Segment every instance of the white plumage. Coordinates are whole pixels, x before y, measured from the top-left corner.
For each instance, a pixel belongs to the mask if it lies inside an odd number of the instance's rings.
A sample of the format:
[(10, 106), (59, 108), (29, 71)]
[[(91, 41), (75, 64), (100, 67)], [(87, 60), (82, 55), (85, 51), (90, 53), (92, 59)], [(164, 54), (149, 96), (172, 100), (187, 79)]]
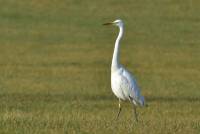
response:
[(116, 26), (119, 27), (119, 34), (116, 40), (114, 50), (112, 61), (111, 70), (111, 85), (113, 93), (119, 98), (119, 111), (117, 117), (118, 118), (121, 111), (121, 107), (120, 102), (122, 100), (130, 100), (131, 103), (133, 103), (134, 112), (137, 122), (137, 118), (136, 107), (134, 106), (140, 105), (138, 106), (143, 106), (145, 105), (145, 101), (143, 96), (140, 94), (140, 90), (137, 84), (135, 79), (128, 70), (125, 69), (119, 62), (119, 53), (120, 43), (119, 43), (122, 37), (124, 29), (124, 25), (122, 21), (123, 20), (116, 20), (113, 22), (103, 24), (105, 25), (109, 25), (111, 24)]
[(134, 78), (133, 77), (125, 68), (122, 67), (117, 70), (111, 73), (111, 85), (113, 93), (120, 99), (124, 100), (131, 99), (134, 104), (137, 105), (143, 106), (144, 104), (143, 96), (140, 95), (140, 91)]

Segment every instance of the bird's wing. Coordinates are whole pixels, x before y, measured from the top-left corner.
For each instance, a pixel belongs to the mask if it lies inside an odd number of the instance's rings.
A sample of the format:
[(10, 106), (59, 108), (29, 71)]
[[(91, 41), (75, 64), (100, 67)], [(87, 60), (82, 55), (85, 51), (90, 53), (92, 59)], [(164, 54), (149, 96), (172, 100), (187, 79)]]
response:
[(135, 79), (131, 74), (130, 72), (129, 72), (125, 69), (124, 68), (121, 75), (123, 80), (122, 80), (124, 84), (122, 84), (127, 86), (123, 88), (126, 88), (127, 89), (126, 92), (126, 94), (130, 95), (128, 96), (130, 97), (137, 102), (138, 102), (138, 101), (140, 98), (140, 90)]

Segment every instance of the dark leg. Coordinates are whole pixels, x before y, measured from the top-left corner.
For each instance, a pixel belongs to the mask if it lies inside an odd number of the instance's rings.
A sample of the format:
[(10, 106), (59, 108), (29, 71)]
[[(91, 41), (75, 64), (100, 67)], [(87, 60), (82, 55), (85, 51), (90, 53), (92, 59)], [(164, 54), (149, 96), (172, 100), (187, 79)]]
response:
[(129, 96), (129, 101), (132, 103), (133, 107), (133, 111), (135, 118), (136, 122), (138, 122), (138, 117), (135, 104), (133, 102), (133, 98)]
[(138, 117), (136, 109), (136, 107), (133, 103), (133, 106), (134, 114), (136, 122), (138, 122)]
[(117, 120), (120, 114), (122, 109), (121, 108), (121, 103), (120, 105), (121, 100), (119, 98), (119, 110), (116, 118)]

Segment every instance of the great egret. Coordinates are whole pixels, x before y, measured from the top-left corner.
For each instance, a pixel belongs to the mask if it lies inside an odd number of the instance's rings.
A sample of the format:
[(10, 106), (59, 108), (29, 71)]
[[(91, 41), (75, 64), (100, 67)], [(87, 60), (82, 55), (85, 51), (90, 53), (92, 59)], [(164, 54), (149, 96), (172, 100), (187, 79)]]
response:
[(122, 20), (119, 19), (112, 22), (106, 23), (102, 25), (114, 25), (118, 27), (119, 27), (119, 33), (115, 43), (114, 51), (112, 60), (111, 71), (111, 85), (113, 93), (116, 95), (119, 100), (119, 110), (117, 115), (117, 119), (119, 117), (121, 110), (122, 109), (120, 104), (121, 100), (128, 100), (133, 104), (133, 108), (136, 121), (138, 121), (136, 109), (136, 105), (143, 106), (145, 105), (145, 101), (144, 97), (140, 94), (140, 90), (137, 84), (135, 79), (128, 70), (125, 69), (119, 62), (119, 56), (120, 40), (122, 37), (124, 29), (124, 25)]

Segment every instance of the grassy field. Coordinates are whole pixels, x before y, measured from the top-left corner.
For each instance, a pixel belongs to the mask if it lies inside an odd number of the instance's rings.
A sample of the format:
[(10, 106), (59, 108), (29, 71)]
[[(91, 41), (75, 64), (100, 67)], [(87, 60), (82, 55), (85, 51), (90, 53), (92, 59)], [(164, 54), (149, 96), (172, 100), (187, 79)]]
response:
[[(200, 14), (199, 1), (191, 0), (129, 0), (125, 1), (117, 0), (104, 0), (98, 1), (82, 0), (62, 0), (58, 1), (54, 0), (0, 0), (0, 134), (123, 134), (200, 134), (200, 85)], [(114, 121), (118, 108), (118, 101), (111, 91), (110, 82), (110, 67), (114, 43), (118, 29), (114, 27), (102, 27), (102, 23), (117, 19), (118, 18), (125, 20), (125, 35), (122, 41), (121, 52), (121, 61), (135, 76), (150, 107), (138, 109), (139, 115), (139, 122), (135, 123), (130, 103), (123, 102), (122, 106), (123, 108), (122, 113), (118, 121)]]

